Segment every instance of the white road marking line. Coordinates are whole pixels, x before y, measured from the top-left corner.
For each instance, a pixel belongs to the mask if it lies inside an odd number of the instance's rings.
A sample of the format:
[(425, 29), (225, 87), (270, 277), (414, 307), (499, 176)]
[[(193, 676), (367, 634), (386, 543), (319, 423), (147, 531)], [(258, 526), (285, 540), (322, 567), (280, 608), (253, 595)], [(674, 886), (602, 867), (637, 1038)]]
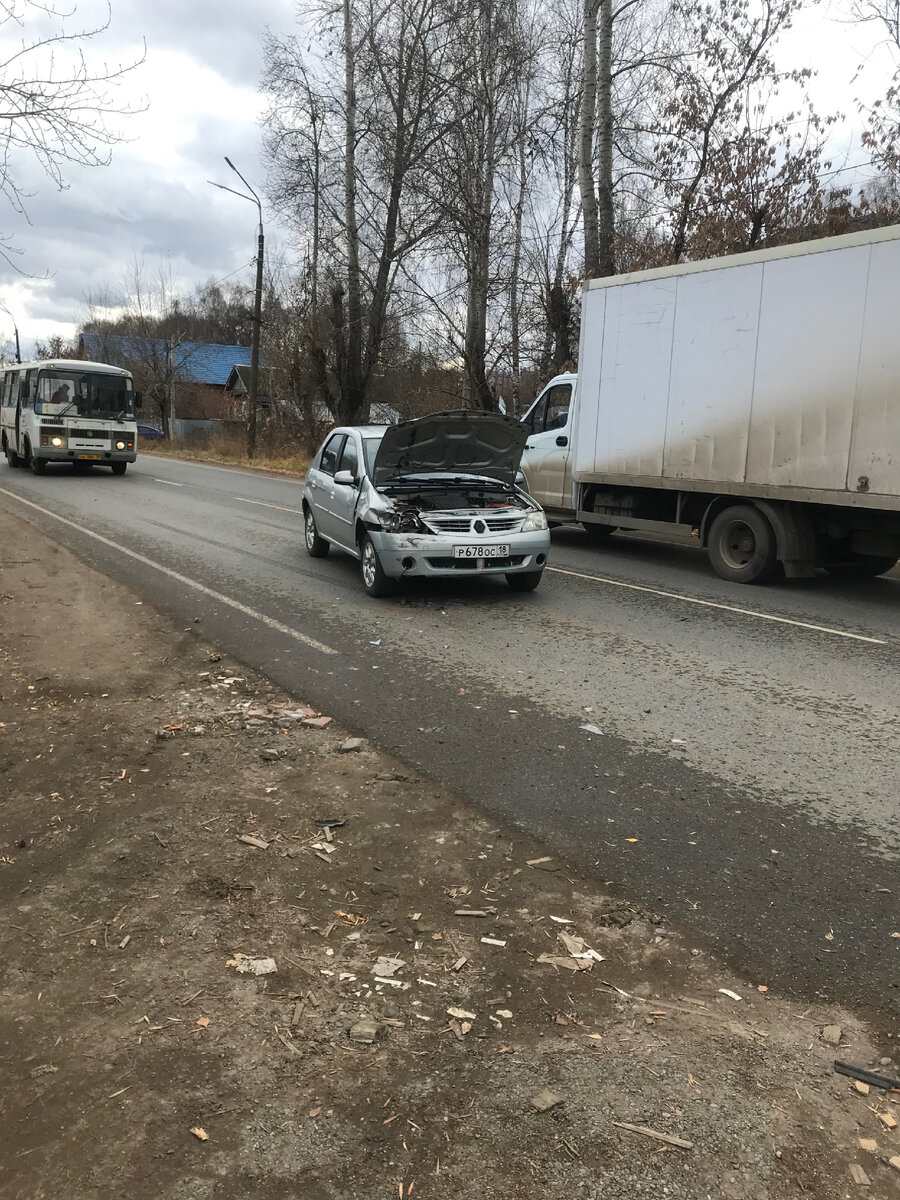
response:
[(556, 567), (546, 567), (549, 571), (594, 582), (655, 595), (685, 603), (707, 607), (818, 632), (877, 645), (887, 645), (886, 640), (827, 627), (779, 616), (670, 592), (645, 586)]
[(155, 482), (179, 487), (184, 486), (182, 483), (178, 483), (173, 481), (153, 477)]
[(324, 654), (337, 655), (338, 651), (264, 614), (130, 549), (22, 497), (1, 487), (0, 494), (5, 495), (21, 504), (25, 505), (139, 562), (208, 597), (260, 622), (270, 628)]
[(237, 496), (233, 498), (242, 502), (271, 508), (299, 515), (303, 515), (303, 511), (265, 502), (245, 498)]

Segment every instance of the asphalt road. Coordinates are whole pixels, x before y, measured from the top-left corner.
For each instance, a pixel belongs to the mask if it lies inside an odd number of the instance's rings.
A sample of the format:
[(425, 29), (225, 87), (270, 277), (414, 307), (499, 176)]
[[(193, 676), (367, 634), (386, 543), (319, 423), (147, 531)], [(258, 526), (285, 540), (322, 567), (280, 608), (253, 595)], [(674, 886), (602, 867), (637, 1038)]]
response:
[(596, 549), (575, 529), (555, 531), (550, 571), (537, 593), (520, 597), (498, 580), (412, 584), (395, 600), (371, 601), (359, 588), (356, 563), (339, 553), (311, 561), (303, 551), (299, 484), (280, 477), (145, 456), (121, 480), (102, 470), (81, 478), (60, 467), (40, 477), (0, 467), (0, 510), (23, 517), (189, 625), (199, 615), (202, 635), (476, 804), (544, 838), (551, 847), (587, 866), (616, 893), (653, 911), (726, 957), (736, 978), (800, 994), (851, 999), (896, 1015), (900, 1007), (900, 871), (900, 741), (900, 577), (850, 583), (821, 579), (745, 589), (716, 579), (697, 546), (620, 535)]

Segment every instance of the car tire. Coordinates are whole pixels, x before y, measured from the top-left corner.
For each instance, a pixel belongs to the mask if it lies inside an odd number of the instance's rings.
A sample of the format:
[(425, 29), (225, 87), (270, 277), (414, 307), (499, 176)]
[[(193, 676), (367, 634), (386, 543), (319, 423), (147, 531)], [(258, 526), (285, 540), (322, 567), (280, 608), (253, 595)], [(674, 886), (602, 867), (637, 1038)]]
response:
[(363, 587), (367, 594), (375, 598), (385, 597), (395, 594), (398, 588), (398, 582), (384, 573), (377, 551), (369, 535), (364, 533), (359, 541), (360, 569)]
[(123, 476), (126, 472), (127, 466), (127, 462), (114, 462), (109, 465), (111, 465), (112, 473), (117, 476)]
[(725, 580), (746, 584), (762, 583), (772, 578), (778, 571), (777, 546), (775, 533), (766, 517), (753, 505), (735, 505), (725, 509), (716, 516), (710, 528), (708, 543), (709, 559), (715, 573)]
[(307, 506), (304, 511), (304, 531), (306, 550), (310, 557), (317, 558), (325, 557), (330, 549), (330, 543), (319, 536), (312, 510)]
[(533, 571), (531, 572), (510, 573), (506, 575), (506, 579), (507, 583), (512, 590), (520, 592), (529, 592), (535, 590), (541, 582), (543, 571)]

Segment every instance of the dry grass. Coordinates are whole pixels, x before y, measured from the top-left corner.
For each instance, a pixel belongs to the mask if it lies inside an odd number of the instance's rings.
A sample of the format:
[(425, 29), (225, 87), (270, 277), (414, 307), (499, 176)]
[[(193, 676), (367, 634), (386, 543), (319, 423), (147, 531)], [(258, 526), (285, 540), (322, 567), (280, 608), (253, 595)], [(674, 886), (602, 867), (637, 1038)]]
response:
[(138, 450), (140, 455), (150, 455), (194, 461), (208, 462), (295, 475), (304, 475), (308, 466), (310, 457), (305, 451), (292, 447), (276, 452), (270, 447), (262, 446), (252, 460), (246, 456), (246, 441), (232, 439), (217, 435), (206, 440), (192, 439), (188, 441), (152, 441), (139, 439)]

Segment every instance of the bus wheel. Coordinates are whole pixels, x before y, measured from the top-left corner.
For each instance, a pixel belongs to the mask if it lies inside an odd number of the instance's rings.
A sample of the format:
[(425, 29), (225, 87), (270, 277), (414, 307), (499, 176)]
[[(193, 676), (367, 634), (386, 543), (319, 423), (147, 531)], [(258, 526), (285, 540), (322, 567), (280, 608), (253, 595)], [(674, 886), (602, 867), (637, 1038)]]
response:
[(5, 451), (7, 462), (10, 468), (20, 467), (22, 463), (21, 457), (7, 445)]
[(36, 475), (42, 475), (46, 472), (47, 460), (36, 456), (32, 453), (30, 456), (30, 461), (29, 463), (32, 473)]
[(125, 474), (127, 466), (127, 462), (113, 462), (111, 465), (112, 472), (114, 475), (121, 476)]

